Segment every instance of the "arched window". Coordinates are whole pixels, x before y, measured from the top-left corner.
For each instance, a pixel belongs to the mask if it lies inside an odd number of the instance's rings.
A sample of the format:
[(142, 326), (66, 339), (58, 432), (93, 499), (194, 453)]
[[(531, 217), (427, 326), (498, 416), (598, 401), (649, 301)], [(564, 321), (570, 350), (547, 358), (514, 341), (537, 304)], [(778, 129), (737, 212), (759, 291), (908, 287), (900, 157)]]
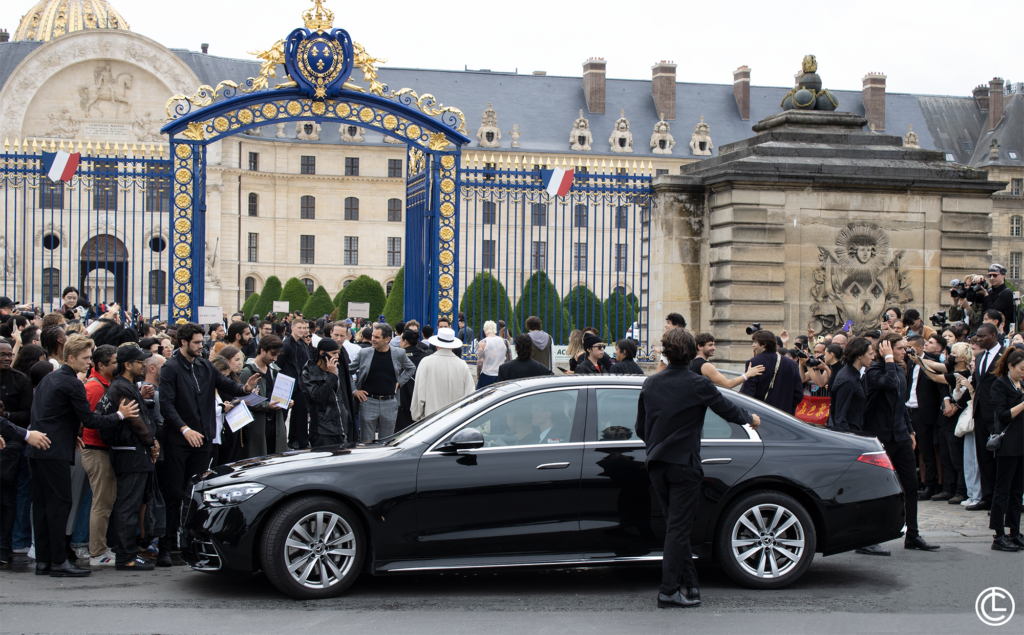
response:
[(247, 299), (255, 293), (256, 280), (251, 276), (246, 278), (244, 284), (244, 298)]
[(359, 199), (355, 197), (347, 197), (345, 200), (345, 205), (344, 220), (359, 220)]
[(394, 285), (394, 281), (392, 280), (393, 281), (388, 281), (386, 285), (386, 295), (390, 297), (390, 294)]
[(394, 198), (388, 200), (388, 222), (402, 222), (402, 202), (400, 199)]
[(248, 194), (248, 216), (253, 217), (258, 216), (258, 194), (253, 192)]
[(61, 289), (60, 282), (61, 272), (59, 268), (43, 268), (42, 273), (43, 301), (44, 305), (48, 305), (52, 304), (52, 300), (59, 298)]
[(300, 280), (306, 287), (307, 291), (311, 294), (313, 293), (315, 289), (313, 280), (309, 278), (304, 278)]
[(307, 195), (300, 198), (300, 219), (315, 219), (315, 197)]
[(151, 270), (149, 273), (149, 304), (154, 305), (164, 304), (167, 300), (167, 279), (166, 272), (159, 270)]
[(343, 283), (343, 288), (347, 287), (353, 280), (351, 279), (347, 280), (346, 279)]

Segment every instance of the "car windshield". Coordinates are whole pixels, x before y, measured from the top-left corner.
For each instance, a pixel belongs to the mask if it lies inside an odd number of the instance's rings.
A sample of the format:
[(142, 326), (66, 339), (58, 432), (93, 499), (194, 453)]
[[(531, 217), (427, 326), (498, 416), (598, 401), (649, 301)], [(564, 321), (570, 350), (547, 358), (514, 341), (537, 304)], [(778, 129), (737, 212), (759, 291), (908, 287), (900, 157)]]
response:
[(424, 418), (386, 440), (384, 445), (391, 446), (398, 445), (426, 428), (436, 421), (451, 414), (471, 406), (484, 399), (488, 398), (496, 392), (498, 388), (491, 388), (478, 391)]

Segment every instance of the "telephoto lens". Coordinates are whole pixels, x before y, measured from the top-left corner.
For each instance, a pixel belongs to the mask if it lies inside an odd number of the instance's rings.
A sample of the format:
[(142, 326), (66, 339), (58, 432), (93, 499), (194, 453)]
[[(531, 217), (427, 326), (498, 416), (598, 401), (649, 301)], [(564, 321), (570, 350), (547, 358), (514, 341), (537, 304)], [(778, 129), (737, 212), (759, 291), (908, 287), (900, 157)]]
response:
[(806, 361), (806, 365), (810, 368), (815, 368), (823, 363), (823, 361), (815, 357), (811, 357)]
[(752, 326), (746, 328), (746, 334), (750, 335), (762, 329), (760, 323), (752, 323)]

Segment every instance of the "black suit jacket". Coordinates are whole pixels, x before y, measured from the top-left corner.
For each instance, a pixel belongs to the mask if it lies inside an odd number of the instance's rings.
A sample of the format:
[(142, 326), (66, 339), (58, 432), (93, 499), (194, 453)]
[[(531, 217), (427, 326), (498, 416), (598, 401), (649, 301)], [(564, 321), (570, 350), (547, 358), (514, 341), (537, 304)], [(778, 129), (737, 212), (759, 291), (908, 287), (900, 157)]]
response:
[(939, 385), (929, 379), (924, 371), (915, 364), (909, 370), (907, 377), (908, 385), (912, 385), (914, 368), (918, 368), (918, 380), (916, 390), (918, 414), (919, 419), (928, 426), (936, 423), (940, 415), (943, 395)]
[(981, 361), (981, 356), (985, 355), (984, 351), (977, 357), (976, 370), (972, 378), (975, 389), (973, 412), (976, 430), (980, 433), (975, 435), (975, 439), (982, 444), (993, 431), (993, 414), (991, 398), (991, 389), (997, 378), (993, 372), (996, 366), (996, 362), (1003, 353), (1003, 347), (999, 344), (996, 351), (989, 354), (990, 358), (987, 362), (987, 371), (983, 374), (979, 373)]
[(906, 407), (909, 389), (904, 371), (893, 362), (887, 362), (882, 359), (875, 359), (865, 372), (867, 404), (864, 416), (864, 431), (875, 435), (882, 443), (910, 441), (914, 433)]
[[(781, 362), (775, 353), (765, 353), (755, 356), (746, 363), (745, 370), (753, 366), (764, 365), (765, 371), (760, 376), (748, 378), (742, 385), (740, 391), (792, 415), (803, 398), (803, 387), (798, 365), (786, 355), (781, 355)], [(776, 374), (776, 364), (779, 368)]]
[(44, 450), (29, 446), (26, 451), (27, 458), (62, 460), (73, 464), (80, 424), (95, 429), (107, 425), (117, 425), (121, 420), (117, 413), (106, 415), (98, 415), (93, 412), (87, 398), (84, 386), (70, 366), (66, 365), (44, 377), (35, 390), (31, 412), (31, 430), (37, 430), (46, 434), (50, 440), (50, 447)]
[(1024, 456), (1024, 412), (1012, 418), (1010, 410), (1024, 400), (1024, 395), (1015, 388), (1008, 376), (998, 377), (992, 384), (990, 392), (993, 418), (993, 431), (1005, 432), (1000, 448), (996, 453), (996, 457), (1017, 457)]

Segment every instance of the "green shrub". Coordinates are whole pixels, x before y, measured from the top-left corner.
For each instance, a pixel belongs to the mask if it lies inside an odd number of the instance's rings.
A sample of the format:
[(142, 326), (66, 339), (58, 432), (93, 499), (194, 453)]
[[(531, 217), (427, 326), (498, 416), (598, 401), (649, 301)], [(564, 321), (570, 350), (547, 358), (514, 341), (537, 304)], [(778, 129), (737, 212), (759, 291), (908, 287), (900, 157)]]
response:
[(387, 297), (386, 303), (383, 312), (387, 323), (393, 326), (405, 318), (404, 311), (404, 267), (402, 267), (397, 274), (393, 284), (391, 292)]
[(605, 312), (607, 319), (608, 342), (612, 343), (626, 337), (626, 332), (639, 315), (639, 301), (633, 293), (621, 294), (617, 291), (613, 291), (605, 303)]
[(282, 290), (282, 285), (278, 277), (272, 276), (267, 279), (263, 288), (260, 293), (260, 298), (256, 306), (254, 313), (259, 314), (262, 319), (267, 319), (268, 316), (273, 313), (273, 302), (279, 301)]
[(340, 313), (340, 309), (338, 307), (334, 307), (333, 311), (331, 313), (329, 318), (331, 322), (335, 322), (341, 319)]
[(336, 309), (330, 296), (321, 284), (314, 292), (301, 310), (303, 314), (308, 319), (318, 319), (329, 314)]
[(370, 306), (370, 320), (375, 322), (383, 310), (387, 299), (383, 288), (379, 282), (367, 275), (363, 275), (347, 285), (340, 294), (339, 308), (341, 316), (348, 317), (348, 302), (368, 302)]
[(570, 291), (568, 295), (563, 299), (563, 306), (570, 316), (576, 328), (582, 328), (588, 326), (596, 328), (603, 338), (607, 337), (605, 326), (607, 321), (604, 315), (604, 306), (601, 300), (591, 291), (583, 285), (578, 285)]
[[(525, 332), (525, 322), (528, 317), (533, 316), (539, 317), (543, 325), (543, 330), (550, 334), (556, 344), (567, 344), (573, 325), (570, 315), (564, 308), (556, 289), (544, 271), (537, 271), (529, 278), (523, 288), (520, 298), (515, 307), (514, 313), (515, 319), (515, 333)], [(562, 316), (560, 321), (557, 316)]]
[(240, 310), (243, 314), (246, 321), (255, 313), (255, 309), (260, 299), (260, 294), (256, 293), (252, 293), (244, 302)]
[(482, 339), (484, 335), (482, 328), (484, 321), (491, 320), (497, 324), (500, 320), (505, 320), (510, 330), (514, 322), (512, 306), (505, 288), (497, 279), (487, 272), (480, 272), (466, 289), (459, 304), (459, 311), (466, 314), (466, 322), (473, 330), (478, 339)]
[(301, 311), (310, 297), (310, 295), (304, 283), (295, 276), (286, 281), (280, 297), (278, 301), (289, 301), (289, 312)]

